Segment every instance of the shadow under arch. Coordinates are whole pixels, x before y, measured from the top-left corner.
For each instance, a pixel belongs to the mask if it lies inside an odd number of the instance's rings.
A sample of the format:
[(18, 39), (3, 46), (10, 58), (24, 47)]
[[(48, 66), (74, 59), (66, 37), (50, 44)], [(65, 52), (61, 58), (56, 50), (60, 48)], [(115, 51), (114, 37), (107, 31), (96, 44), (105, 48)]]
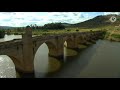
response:
[(75, 45), (73, 45), (74, 41), (72, 37), (68, 37), (70, 38), (65, 39), (63, 43), (64, 53), (64, 60), (65, 62), (68, 56), (73, 56), (77, 55), (77, 51), (76, 48), (72, 47)]
[(69, 47), (70, 49), (69, 44), (71, 44), (73, 40), (72, 39), (71, 37), (69, 37), (65, 38), (65, 40), (63, 42), (64, 54), (64, 58), (65, 60), (67, 54), (67, 50)]
[(49, 41), (47, 41), (42, 43), (41, 43), (36, 46), (35, 45), (34, 52), (34, 59), (35, 57), (35, 56), (38, 50), (41, 46), (41, 45), (45, 44), (47, 46), (48, 50), (48, 54), (54, 52), (52, 51), (56, 50), (56, 45), (53, 43)]
[(72, 37), (68, 37), (64, 39), (66, 40), (63, 41), (63, 46), (66, 46), (64, 47), (69, 48), (69, 45), (73, 43), (73, 41)]
[(8, 55), (0, 55), (0, 68), (1, 74), (0, 72), (0, 77), (7, 78), (16, 78), (17, 77), (16, 74), (16, 64), (14, 63), (16, 63), (15, 59), (16, 58)]

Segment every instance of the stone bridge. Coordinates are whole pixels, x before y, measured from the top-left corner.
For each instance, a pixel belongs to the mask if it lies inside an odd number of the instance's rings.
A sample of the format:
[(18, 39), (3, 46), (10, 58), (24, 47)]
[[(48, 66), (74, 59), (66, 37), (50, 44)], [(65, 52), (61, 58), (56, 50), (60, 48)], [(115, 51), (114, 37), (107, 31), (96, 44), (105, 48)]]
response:
[(10, 41), (2, 42), (0, 44), (0, 55), (6, 55), (10, 57), (12, 59), (16, 69), (16, 71), (19, 71), (25, 73), (33, 73), (34, 71), (34, 58), (37, 51), (40, 46), (44, 43), (46, 43), (49, 49), (49, 55), (53, 57), (59, 58), (63, 58), (64, 56), (64, 43), (66, 40), (67, 44), (67, 48), (76, 49), (78, 49), (78, 45), (81, 44), (87, 44), (87, 42), (93, 42), (91, 41), (96, 40), (100, 38), (101, 38), (103, 32), (99, 31), (86, 32), (82, 32), (72, 33), (60, 35), (50, 35), (40, 36), (32, 37), (32, 31), (29, 27), (29, 29), (25, 30), (25, 34), (23, 36), (22, 34), (22, 39), (15, 39)]

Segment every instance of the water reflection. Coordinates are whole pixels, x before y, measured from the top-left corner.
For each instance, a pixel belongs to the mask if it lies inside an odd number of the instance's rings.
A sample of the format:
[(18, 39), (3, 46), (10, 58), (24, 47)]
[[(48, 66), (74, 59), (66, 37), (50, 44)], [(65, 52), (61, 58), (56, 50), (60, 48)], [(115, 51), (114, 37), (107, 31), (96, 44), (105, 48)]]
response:
[(120, 54), (119, 56), (120, 50), (120, 43), (116, 42), (113, 43), (109, 41), (103, 40), (105, 41), (99, 40), (95, 46), (93, 47), (96, 47), (96, 51), (92, 57), (90, 62), (88, 66), (84, 68), (85, 69), (81, 71), (80, 76), (80, 77), (95, 78), (97, 77), (102, 78), (114, 78), (119, 77), (119, 72), (120, 72), (119, 68), (120, 68), (119, 66), (120, 62)]
[[(61, 70), (53, 75), (54, 76), (50, 76), (50, 78), (79, 78), (80, 76), (80, 71), (86, 67), (89, 63), (90, 61), (90, 57), (94, 56), (93, 55), (93, 53), (88, 53), (87, 52), (89, 52), (90, 48), (89, 50), (89, 46), (87, 49), (84, 49), (78, 52), (77, 55), (73, 56), (75, 55), (67, 56), (66, 57), (66, 62), (62, 68), (62, 70)], [(86, 51), (86, 54), (87, 55), (89, 56), (87, 57), (82, 56), (84, 55), (83, 52)]]
[(65, 57), (70, 56), (74, 56), (78, 54), (78, 52), (72, 49), (69, 49), (65, 47), (64, 50), (65, 54), (64, 55)]
[(9, 41), (15, 39), (23, 38), (22, 37), (22, 35), (5, 35), (5, 37), (0, 39), (0, 42)]
[(34, 61), (35, 76), (36, 78), (40, 78), (45, 77), (48, 73), (52, 73), (57, 71), (57, 69), (58, 71), (61, 65), (61, 62), (55, 58), (51, 57), (48, 56), (49, 51), (48, 47), (44, 42), (38, 49), (35, 56)]
[(48, 60), (48, 51), (49, 53), (48, 47), (44, 42), (38, 49), (35, 56), (34, 61), (34, 62), (35, 76), (38, 77), (43, 77), (46, 75), (44, 74), (48, 72), (48, 63), (49, 65)]
[(7, 56), (5, 55), (0, 55), (0, 78), (16, 78), (16, 75), (15, 66), (11, 59)]
[(113, 42), (115, 43), (109, 41), (103, 40), (98, 40), (96, 44), (92, 45), (89, 47), (78, 53), (78, 55), (74, 57), (67, 58), (67, 62), (64, 66), (61, 71), (53, 75), (52, 77), (63, 78), (115, 78), (120, 77), (120, 69), (119, 71), (120, 57), (119, 53), (120, 51), (120, 43), (116, 42)]
[(48, 73), (53, 73), (57, 71), (61, 68), (62, 62), (59, 60), (53, 57), (49, 57), (49, 63), (48, 67), (49, 65), (48, 69)]

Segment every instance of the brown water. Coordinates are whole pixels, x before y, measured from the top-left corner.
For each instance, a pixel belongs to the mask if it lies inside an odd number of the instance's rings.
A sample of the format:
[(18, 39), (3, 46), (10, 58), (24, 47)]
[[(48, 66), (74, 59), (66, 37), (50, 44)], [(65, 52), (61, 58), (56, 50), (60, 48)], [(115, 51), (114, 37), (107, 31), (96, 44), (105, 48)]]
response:
[[(49, 51), (47, 46), (45, 43), (41, 45), (37, 52), (34, 60), (35, 76), (37, 78), (43, 78), (47, 77), (56, 78), (94, 78), (119, 78), (120, 76), (120, 43), (118, 42), (112, 42), (105, 40), (99, 40), (95, 43), (97, 44), (92, 44), (92, 45), (82, 50), (76, 51), (68, 49), (64, 47), (64, 59), (62, 63), (59, 61), (62, 61), (51, 57), (48, 57), (48, 53)], [(0, 56), (0, 77), (3, 78), (16, 78), (16, 74), (14, 65), (11, 59), (5, 55), (1, 55), (3, 56)], [(9, 40), (16, 38), (21, 38), (21, 36), (17, 35), (8, 35), (10, 36), (6, 36), (4, 39), (0, 39), (0, 41), (4, 41)], [(49, 75), (47, 75), (48, 72), (52, 72), (53, 74)], [(55, 73), (53, 73), (54, 71)]]
[(120, 51), (120, 43), (116, 42), (112, 42), (105, 40), (98, 40), (97, 43), (90, 46), (83, 50), (84, 51), (79, 52), (77, 56), (68, 58), (67, 61), (67, 62), (64, 66), (61, 71), (53, 75), (52, 77), (63, 78), (119, 78), (120, 76), (120, 53), (119, 55)]

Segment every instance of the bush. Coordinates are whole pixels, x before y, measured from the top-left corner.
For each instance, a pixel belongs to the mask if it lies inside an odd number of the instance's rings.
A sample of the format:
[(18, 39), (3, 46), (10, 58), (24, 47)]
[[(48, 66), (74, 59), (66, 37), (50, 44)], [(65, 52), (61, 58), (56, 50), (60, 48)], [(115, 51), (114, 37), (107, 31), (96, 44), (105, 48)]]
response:
[(78, 29), (75, 31), (80, 31)]
[(42, 35), (47, 35), (47, 33), (43, 33)]
[(19, 35), (16, 31), (14, 34), (15, 35)]
[(68, 30), (66, 31), (70, 31), (72, 30)]
[(89, 31), (92, 32), (92, 30)]
[(115, 38), (120, 38), (120, 35), (118, 34), (112, 34), (111, 36)]

